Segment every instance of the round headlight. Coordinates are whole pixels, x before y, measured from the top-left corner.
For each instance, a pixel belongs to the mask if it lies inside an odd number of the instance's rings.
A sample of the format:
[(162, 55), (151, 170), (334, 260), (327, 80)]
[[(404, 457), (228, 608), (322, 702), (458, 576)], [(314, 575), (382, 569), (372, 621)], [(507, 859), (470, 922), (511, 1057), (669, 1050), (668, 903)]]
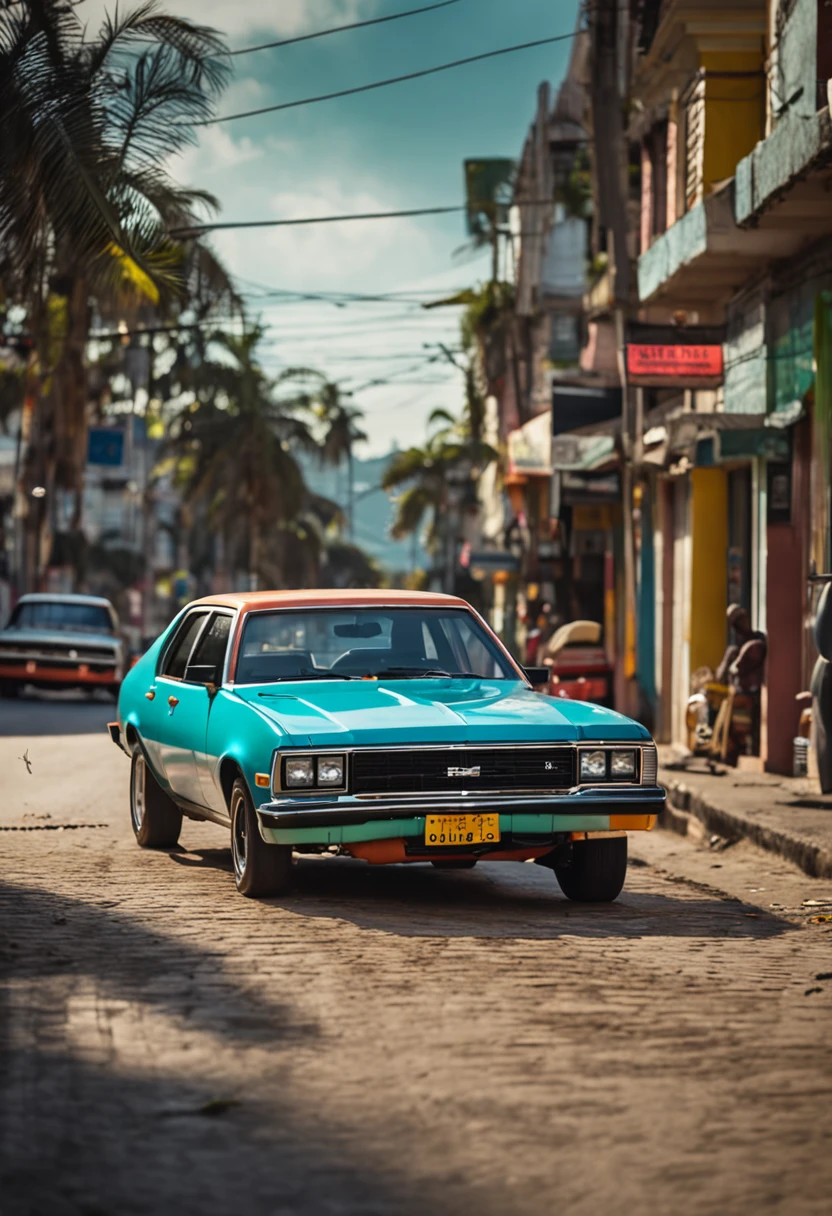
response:
[(285, 783), (287, 788), (293, 788), (310, 787), (314, 785), (315, 774), (314, 769), (314, 759), (310, 757), (295, 757), (285, 759)]
[(636, 765), (635, 752), (631, 750), (614, 750), (611, 754), (611, 776), (618, 778), (635, 778)]
[(591, 752), (581, 752), (580, 775), (582, 779), (604, 779), (607, 774), (607, 757), (606, 752), (600, 750)]
[(340, 787), (344, 785), (344, 774), (345, 768), (343, 756), (328, 756), (319, 758), (318, 763), (318, 785), (322, 787)]

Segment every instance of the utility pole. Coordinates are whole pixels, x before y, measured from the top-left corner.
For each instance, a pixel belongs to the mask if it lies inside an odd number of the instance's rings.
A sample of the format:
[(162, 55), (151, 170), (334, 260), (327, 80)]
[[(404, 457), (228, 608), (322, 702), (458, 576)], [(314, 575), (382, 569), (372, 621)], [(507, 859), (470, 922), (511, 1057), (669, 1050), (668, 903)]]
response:
[(591, 59), (590, 86), (597, 213), (600, 225), (606, 230), (608, 262), (610, 268), (622, 398), (621, 458), (624, 571), (623, 664), (618, 674), (619, 709), (631, 713), (637, 712), (636, 655), (636, 593), (633, 506), (633, 427), (636, 403), (630, 399), (634, 391), (627, 383), (626, 360), (626, 335), (630, 309), (630, 268), (627, 236), (628, 157), (624, 113), (628, 90), (629, 8), (620, 0), (596, 0), (590, 19)]

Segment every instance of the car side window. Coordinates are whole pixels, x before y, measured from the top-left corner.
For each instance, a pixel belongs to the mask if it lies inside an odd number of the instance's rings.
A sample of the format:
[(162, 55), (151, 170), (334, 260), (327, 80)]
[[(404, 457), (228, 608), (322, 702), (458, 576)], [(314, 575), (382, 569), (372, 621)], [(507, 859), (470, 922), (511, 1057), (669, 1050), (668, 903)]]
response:
[(189, 657), (198, 633), (205, 621), (207, 613), (202, 612), (189, 615), (182, 624), (165, 659), (162, 674), (177, 679), (184, 679)]
[(203, 633), (188, 663), (185, 675), (185, 680), (207, 684), (220, 683), (232, 621), (232, 616), (225, 614), (216, 614), (208, 627)]

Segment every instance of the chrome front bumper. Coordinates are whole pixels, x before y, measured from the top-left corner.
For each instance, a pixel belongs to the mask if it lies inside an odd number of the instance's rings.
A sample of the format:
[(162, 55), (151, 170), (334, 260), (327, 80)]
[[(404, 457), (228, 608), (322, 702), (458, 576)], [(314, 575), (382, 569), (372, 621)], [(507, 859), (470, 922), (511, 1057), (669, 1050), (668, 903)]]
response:
[(596, 814), (605, 816), (614, 813), (656, 815), (663, 809), (666, 799), (665, 788), (645, 786), (613, 787), (583, 787), (561, 794), (525, 792), (521, 793), (439, 794), (405, 794), (385, 796), (344, 796), (325, 798), (281, 799), (261, 805), (256, 811), (262, 828), (284, 828), (333, 827), (407, 818), (429, 814), (465, 814), (497, 811), (508, 814)]

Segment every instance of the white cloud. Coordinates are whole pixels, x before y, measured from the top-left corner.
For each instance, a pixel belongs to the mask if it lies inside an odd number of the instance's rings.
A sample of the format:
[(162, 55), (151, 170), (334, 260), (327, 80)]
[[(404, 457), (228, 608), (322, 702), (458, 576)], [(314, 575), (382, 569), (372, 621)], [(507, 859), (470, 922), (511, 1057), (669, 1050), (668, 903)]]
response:
[[(247, 277), (271, 284), (313, 290), (317, 288), (353, 291), (369, 291), (386, 288), (397, 275), (415, 276), (434, 253), (429, 233), (411, 221), (391, 219), (219, 233), (215, 239), (227, 260)], [(245, 215), (258, 218), (292, 218), (378, 212), (399, 209), (399, 201), (370, 186), (351, 192), (335, 180), (321, 179), (305, 182), (303, 189), (272, 192), (267, 199), (258, 191), (259, 200), (256, 214), (251, 200), (245, 204)], [(232, 219), (235, 211), (226, 199), (225, 215)]]
[(264, 147), (256, 145), (247, 135), (236, 140), (220, 126), (206, 128), (201, 138), (199, 145), (185, 148), (171, 163), (171, 171), (176, 178), (190, 185), (205, 185), (208, 177), (215, 173), (261, 158), (264, 154)]
[[(226, 34), (233, 44), (255, 35), (272, 35), (276, 38), (292, 36), (372, 17), (378, 8), (377, 0), (315, 0), (314, 4), (307, 0), (162, 0), (166, 11), (204, 25), (212, 26)], [(105, 11), (113, 13), (117, 0), (83, 0), (77, 10), (80, 19), (93, 29), (97, 28)]]

